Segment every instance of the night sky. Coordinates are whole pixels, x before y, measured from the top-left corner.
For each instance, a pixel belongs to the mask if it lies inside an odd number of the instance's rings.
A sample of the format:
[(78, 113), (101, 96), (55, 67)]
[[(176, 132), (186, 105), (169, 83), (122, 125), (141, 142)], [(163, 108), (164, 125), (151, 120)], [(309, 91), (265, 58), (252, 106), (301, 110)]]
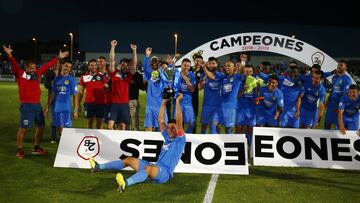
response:
[(66, 39), (66, 33), (71, 32), (77, 32), (79, 24), (85, 23), (144, 22), (180, 22), (190, 22), (194, 21), (217, 22), (258, 23), (277, 23), (294, 24), (323, 25), (355, 27), (360, 28), (360, 15), (359, 8), (354, 2), (343, 0), (336, 3), (331, 2), (299, 1), (269, 1), (248, 0), (234, 1), (222, 0), (217, 3), (206, 1), (173, 0), (171, 1), (99, 1), (89, 0), (85, 1), (63, 0), (59, 1), (31, 0), (0, 0), (0, 22), (1, 26), (0, 37), (1, 41), (25, 40), (35, 36), (44, 40), (53, 39)]

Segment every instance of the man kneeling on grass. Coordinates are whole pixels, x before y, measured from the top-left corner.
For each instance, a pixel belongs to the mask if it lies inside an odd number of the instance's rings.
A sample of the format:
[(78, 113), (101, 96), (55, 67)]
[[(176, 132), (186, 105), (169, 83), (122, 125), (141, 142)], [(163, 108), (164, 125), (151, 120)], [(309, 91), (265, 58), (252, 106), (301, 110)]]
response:
[(120, 170), (128, 166), (134, 169), (136, 173), (126, 180), (125, 181), (121, 173), (117, 173), (116, 180), (119, 185), (119, 190), (120, 192), (124, 191), (126, 187), (146, 181), (149, 177), (154, 183), (164, 183), (173, 177), (173, 172), (180, 159), (184, 149), (186, 142), (183, 126), (183, 117), (180, 105), (183, 95), (180, 93), (176, 99), (176, 120), (169, 120), (168, 125), (165, 124), (164, 116), (167, 102), (170, 102), (170, 99), (163, 99), (160, 109), (158, 120), (160, 129), (164, 139), (164, 143), (157, 162), (153, 164), (147, 161), (132, 157), (128, 157), (122, 160), (118, 160), (102, 164), (98, 164), (92, 157), (89, 159), (92, 172), (105, 169), (116, 170)]

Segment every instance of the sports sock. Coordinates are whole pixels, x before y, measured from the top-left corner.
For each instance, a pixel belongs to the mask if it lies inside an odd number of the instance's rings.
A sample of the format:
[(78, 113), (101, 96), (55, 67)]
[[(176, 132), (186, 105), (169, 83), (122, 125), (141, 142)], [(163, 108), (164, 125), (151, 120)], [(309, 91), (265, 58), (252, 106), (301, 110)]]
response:
[(126, 180), (126, 185), (127, 187), (132, 185), (146, 181), (146, 180), (148, 176), (148, 175), (145, 170), (146, 169), (141, 169), (143, 170), (140, 170), (136, 173)]
[(121, 160), (115, 160), (117, 161), (113, 161), (106, 163), (102, 164), (98, 164), (98, 168), (102, 170), (104, 169), (115, 170), (120, 170), (124, 167), (123, 165), (123, 161)]

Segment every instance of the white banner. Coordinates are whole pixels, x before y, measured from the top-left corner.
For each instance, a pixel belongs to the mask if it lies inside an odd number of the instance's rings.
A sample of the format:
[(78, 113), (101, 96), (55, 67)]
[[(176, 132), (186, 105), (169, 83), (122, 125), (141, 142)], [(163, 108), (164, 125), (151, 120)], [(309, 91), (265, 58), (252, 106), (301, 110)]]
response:
[(360, 170), (360, 137), (358, 136), (356, 131), (347, 131), (346, 135), (339, 134), (339, 131), (329, 130), (299, 129), (269, 128), (256, 127), (255, 126), (253, 135), (254, 135), (252, 144), (253, 150), (254, 165), (275, 166), (307, 167), (320, 168), (351, 169)]
[(176, 65), (180, 65), (183, 58), (187, 58), (192, 59), (192, 55), (199, 52), (203, 57), (205, 61), (212, 56), (217, 58), (218, 57), (237, 52), (259, 51), (276, 53), (282, 55), (287, 56), (302, 62), (307, 65), (310, 66), (317, 64), (321, 65), (323, 71), (331, 71), (337, 67), (337, 62), (327, 54), (313, 46), (296, 38), (292, 38), (291, 36), (287, 36), (271, 33), (254, 32), (250, 33), (242, 33), (225, 36), (206, 43), (196, 48), (185, 55), (176, 62)]
[[(156, 162), (163, 143), (163, 138), (160, 133), (156, 132), (126, 131), (99, 130), (87, 129), (64, 128), (59, 145), (54, 164), (54, 167), (89, 168), (88, 158), (92, 156), (100, 163), (116, 160), (128, 156), (132, 156), (152, 162)], [(186, 138), (187, 142), (181, 159), (174, 172), (187, 173), (198, 173), (239, 174), (248, 175), (247, 147), (246, 140), (244, 135), (200, 135), (186, 134)]]
[[(317, 64), (321, 65), (323, 72), (329, 72), (337, 68), (337, 62), (331, 57), (321, 50), (305, 42), (293, 37), (273, 33), (255, 32), (249, 33), (241, 33), (225, 36), (208, 42), (194, 49), (176, 61), (176, 66), (180, 66), (183, 59), (187, 58), (191, 60), (194, 54), (201, 54), (206, 62), (209, 57), (216, 57), (216, 58), (233, 53), (256, 51), (276, 53), (282, 55), (295, 59), (311, 67), (312, 65)], [(353, 83), (356, 83), (348, 73)]]

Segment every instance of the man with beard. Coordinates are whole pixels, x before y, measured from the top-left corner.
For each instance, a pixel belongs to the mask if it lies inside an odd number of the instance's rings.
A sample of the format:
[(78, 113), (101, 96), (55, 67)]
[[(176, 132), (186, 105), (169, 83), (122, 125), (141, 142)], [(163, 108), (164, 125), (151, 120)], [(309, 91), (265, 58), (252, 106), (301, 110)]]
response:
[[(202, 115), (201, 113), (202, 121), (202, 125), (201, 134), (206, 134), (208, 125), (210, 125), (210, 134), (214, 134), (219, 133), (217, 129), (217, 125), (219, 124), (220, 118), (220, 108), (219, 101), (221, 100), (220, 93), (220, 82), (218, 77), (213, 80), (204, 75), (198, 85), (199, 90), (204, 89), (204, 98), (202, 106)], [(218, 65), (217, 59), (214, 57), (209, 57), (207, 64), (203, 67), (204, 71), (206, 69), (216, 75), (221, 73), (217, 71)]]
[(227, 61), (224, 67), (225, 73), (215, 73), (215, 74), (204, 68), (204, 71), (207, 77), (212, 80), (218, 79), (220, 83), (221, 89), (221, 100), (220, 107), (221, 105), (220, 118), (220, 122), (225, 128), (225, 134), (232, 134), (235, 126), (236, 117), (237, 101), (237, 97), (242, 81), (242, 77), (239, 73), (235, 73), (235, 67), (233, 62)]
[(332, 88), (327, 103), (327, 108), (325, 118), (325, 129), (331, 129), (332, 124), (334, 124), (337, 129), (338, 125), (337, 114), (339, 103), (342, 97), (346, 95), (349, 87), (352, 83), (351, 79), (346, 73), (347, 66), (348, 66), (346, 61), (342, 60), (340, 60), (337, 67), (336, 72), (332, 79)]
[[(184, 116), (184, 124), (188, 124), (186, 131), (184, 132), (188, 133), (192, 133), (194, 127), (196, 123), (195, 122), (194, 110), (192, 104), (192, 94), (195, 90), (195, 77), (194, 73), (190, 71), (190, 69), (191, 61), (187, 58), (186, 58), (182, 60), (181, 67), (181, 71), (176, 70), (174, 74), (174, 83), (173, 87), (176, 95), (177, 94), (181, 93), (183, 94), (183, 98), (181, 102), (181, 107), (182, 113)], [(176, 115), (176, 113), (175, 104), (173, 108), (174, 110), (174, 115)]]
[(322, 78), (324, 73), (320, 70), (315, 70), (312, 74), (312, 80), (305, 80), (303, 85), (302, 90), (297, 102), (296, 108), (296, 112), (300, 112), (300, 128), (315, 128), (316, 125), (319, 125), (324, 109), (324, 103), (326, 95), (326, 92), (324, 87), (321, 83)]

